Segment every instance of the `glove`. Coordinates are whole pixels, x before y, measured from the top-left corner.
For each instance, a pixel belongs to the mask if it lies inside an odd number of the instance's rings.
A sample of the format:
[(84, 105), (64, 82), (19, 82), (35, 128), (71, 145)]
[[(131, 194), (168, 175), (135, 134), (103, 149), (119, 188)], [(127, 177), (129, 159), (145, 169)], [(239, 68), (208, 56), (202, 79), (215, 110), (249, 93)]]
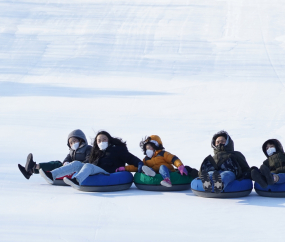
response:
[(188, 172), (184, 166), (185, 165), (182, 165), (178, 167), (178, 169), (181, 175), (184, 175), (182, 174), (188, 175)]
[(69, 164), (71, 162), (64, 162), (63, 165), (64, 166)]
[(125, 171), (125, 167), (120, 167), (116, 169), (115, 172), (118, 172)]
[(142, 172), (142, 168), (144, 164), (143, 162), (139, 162), (138, 165), (138, 173), (141, 173)]

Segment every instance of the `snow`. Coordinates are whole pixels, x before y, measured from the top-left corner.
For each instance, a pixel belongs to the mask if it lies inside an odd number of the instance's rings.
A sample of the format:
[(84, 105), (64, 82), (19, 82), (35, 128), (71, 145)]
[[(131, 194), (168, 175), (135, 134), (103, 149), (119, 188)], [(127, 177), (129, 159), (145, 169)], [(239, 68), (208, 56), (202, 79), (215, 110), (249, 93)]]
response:
[(243, 153), (251, 166), (259, 166), (265, 158), (260, 146), (266, 139), (276, 138), (285, 143), (285, 97), (285, 62), (284, 1), (280, 0), (196, 0), (67, 0), (25, 0), (11, 1), (0, 0), (0, 152), (1, 188), (0, 211), (0, 241), (218, 241), (283, 241), (283, 221), (284, 199), (258, 197), (254, 190), (249, 197), (233, 199), (207, 199), (196, 197), (191, 190), (171, 193), (139, 191), (133, 186), (130, 190), (111, 193), (89, 193), (79, 192), (69, 187), (57, 187), (48, 185), (38, 174), (27, 180), (18, 172), (17, 163), (25, 164), (26, 156), (32, 151), (37, 162), (45, 162), (64, 158), (67, 153), (66, 139), (69, 132), (78, 128), (83, 130), (91, 143), (97, 131), (103, 129), (127, 141), (129, 150), (139, 157), (144, 157), (138, 145), (143, 136), (154, 134), (160, 135), (167, 151), (178, 156), (185, 164), (198, 168), (204, 158), (211, 153), (210, 141), (213, 134), (222, 129), (228, 131), (235, 143), (235, 148)]

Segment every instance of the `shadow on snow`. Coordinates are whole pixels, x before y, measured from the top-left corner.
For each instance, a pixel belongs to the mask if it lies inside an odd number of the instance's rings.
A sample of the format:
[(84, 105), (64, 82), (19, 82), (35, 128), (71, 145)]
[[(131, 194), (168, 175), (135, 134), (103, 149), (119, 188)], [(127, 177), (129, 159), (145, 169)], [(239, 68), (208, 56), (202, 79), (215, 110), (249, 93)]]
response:
[(42, 96), (59, 97), (82, 98), (87, 98), (106, 97), (110, 96), (117, 97), (140, 96), (168, 95), (171, 95), (171, 93), (162, 92), (142, 91), (121, 90), (109, 89), (98, 89), (71, 87), (56, 86), (45, 84), (22, 83), (12, 82), (0, 82), (0, 97), (7, 97), (30, 96)]

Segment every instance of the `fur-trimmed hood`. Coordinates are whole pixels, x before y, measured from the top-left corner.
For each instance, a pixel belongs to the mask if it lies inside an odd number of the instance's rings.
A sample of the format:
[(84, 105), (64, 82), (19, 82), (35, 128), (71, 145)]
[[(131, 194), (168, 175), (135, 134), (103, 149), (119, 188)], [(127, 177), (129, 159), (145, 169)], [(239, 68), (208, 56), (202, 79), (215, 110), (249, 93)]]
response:
[(272, 144), (274, 145), (276, 149), (276, 153), (280, 153), (278, 152), (284, 153), (283, 147), (280, 141), (276, 139), (270, 139), (266, 141), (265, 142), (262, 146), (262, 149), (266, 157), (268, 158), (269, 156), (267, 153), (266, 147), (268, 143)]

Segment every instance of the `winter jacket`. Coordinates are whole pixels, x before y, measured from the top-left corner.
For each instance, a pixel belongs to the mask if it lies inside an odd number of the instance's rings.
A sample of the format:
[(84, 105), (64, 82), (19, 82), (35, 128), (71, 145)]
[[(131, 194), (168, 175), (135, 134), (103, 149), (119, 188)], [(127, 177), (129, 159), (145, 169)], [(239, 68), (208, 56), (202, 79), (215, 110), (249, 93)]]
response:
[[(275, 174), (281, 173), (285, 173), (285, 156), (283, 148), (281, 143), (276, 139), (269, 139), (263, 144), (262, 149), (267, 158), (263, 163), (265, 165), (269, 168), (272, 173), (277, 173)], [(276, 151), (277, 152), (270, 156), (269, 156), (266, 151), (266, 147), (268, 143), (270, 143), (274, 144)]]
[[(244, 178), (250, 178), (250, 168), (244, 156), (241, 152), (234, 151), (234, 143), (229, 135), (224, 131), (214, 135), (211, 142), (211, 145), (214, 150), (214, 156), (209, 155), (209, 156), (205, 158), (200, 167), (199, 176), (206, 166), (206, 171), (209, 171), (209, 163), (212, 167), (210, 170), (226, 170), (233, 171), (235, 174), (237, 179)], [(215, 139), (220, 136), (226, 136), (226, 143), (224, 146), (218, 147), (215, 146)]]
[(91, 162), (90, 163), (94, 164), (100, 167), (106, 171), (110, 173), (114, 173), (116, 169), (120, 167), (124, 167), (126, 163), (135, 167), (137, 167), (139, 162), (141, 162), (141, 160), (129, 152), (127, 148), (124, 144), (120, 145), (112, 145), (111, 143), (107, 149), (103, 151), (102, 155), (95, 161)]
[[(143, 163), (147, 166), (152, 168), (155, 172), (158, 172), (161, 165), (165, 165), (171, 172), (175, 171), (173, 165), (177, 167), (183, 165), (179, 158), (176, 156), (166, 151), (162, 150), (156, 150), (151, 159), (147, 156), (143, 159)], [(151, 142), (155, 141), (155, 145), (156, 143), (158, 148), (162, 146), (162, 142), (159, 136), (155, 135), (150, 136), (151, 140), (147, 141)], [(135, 172), (137, 171), (137, 167), (127, 166), (126, 169), (130, 171)]]
[[(73, 131), (68, 135), (67, 144), (68, 148), (69, 146), (70, 151), (69, 153), (64, 160), (63, 163), (66, 162), (71, 162), (76, 160), (84, 163), (88, 163), (89, 161), (89, 157), (91, 152), (92, 146), (88, 145), (88, 143), (85, 134), (80, 130), (78, 129)], [(73, 150), (70, 146), (69, 143), (69, 139), (72, 137), (79, 138), (83, 140), (85, 142), (82, 142), (80, 146), (77, 150)]]

